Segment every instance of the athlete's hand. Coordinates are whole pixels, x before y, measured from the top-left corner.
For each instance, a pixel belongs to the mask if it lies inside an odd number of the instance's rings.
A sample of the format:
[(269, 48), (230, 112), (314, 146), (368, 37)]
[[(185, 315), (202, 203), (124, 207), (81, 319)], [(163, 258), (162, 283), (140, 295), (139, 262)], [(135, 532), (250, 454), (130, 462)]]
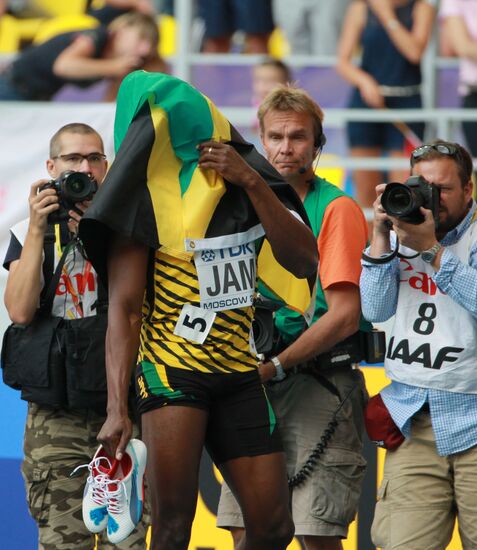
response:
[(130, 419), (127, 415), (112, 414), (108, 414), (107, 418), (100, 431), (97, 437), (97, 439), (104, 447), (109, 456), (114, 457), (120, 461), (132, 434), (132, 423)]
[(213, 169), (225, 179), (230, 182), (241, 187), (246, 188), (253, 185), (260, 177), (258, 173), (248, 164), (232, 146), (221, 142), (211, 140), (202, 143), (197, 147), (200, 151), (199, 166), (202, 169)]
[(258, 370), (260, 378), (262, 383), (268, 382), (270, 380), (277, 374), (276, 371), (275, 365), (269, 361), (262, 363), (259, 364)]

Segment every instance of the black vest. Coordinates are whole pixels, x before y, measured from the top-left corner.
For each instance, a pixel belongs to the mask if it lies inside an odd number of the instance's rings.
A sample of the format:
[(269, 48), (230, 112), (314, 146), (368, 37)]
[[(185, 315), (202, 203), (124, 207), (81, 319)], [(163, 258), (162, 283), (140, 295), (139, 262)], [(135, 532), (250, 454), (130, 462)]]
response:
[(105, 415), (107, 394), (105, 363), (105, 338), (107, 326), (107, 293), (98, 278), (98, 298), (96, 304), (96, 315), (72, 320), (51, 316), (53, 300), (68, 249), (66, 248), (56, 268), (54, 266), (54, 254), (55, 238), (53, 227), (50, 226), (45, 236), (44, 243), (45, 259), (43, 263), (44, 287), (40, 297), (40, 306), (32, 322), (27, 326), (12, 324), (8, 327), (3, 337), (1, 356), (4, 383), (13, 388), (21, 391), (21, 398), (27, 401), (50, 406), (68, 409), (92, 409)]

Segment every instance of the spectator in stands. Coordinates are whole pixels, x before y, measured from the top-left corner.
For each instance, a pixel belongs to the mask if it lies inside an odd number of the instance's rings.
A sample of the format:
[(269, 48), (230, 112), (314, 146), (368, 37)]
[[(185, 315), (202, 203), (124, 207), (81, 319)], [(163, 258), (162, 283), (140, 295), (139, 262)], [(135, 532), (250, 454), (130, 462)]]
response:
[[(286, 85), (290, 83), (292, 78), (291, 70), (283, 61), (271, 57), (267, 57), (252, 67), (252, 107), (257, 110), (259, 106), (268, 94), (270, 92), (279, 85)], [(251, 132), (247, 135), (247, 139), (254, 144), (257, 149), (263, 154), (263, 145), (259, 137), (259, 121), (255, 112), (250, 123)]]
[(283, 61), (273, 58), (267, 58), (254, 66), (252, 70), (252, 102), (254, 106), (258, 107), (269, 93), (278, 85), (282, 84), (285, 85), (291, 81), (291, 70)]
[[(473, 109), (477, 108), (477, 0), (442, 0), (440, 12), (443, 22), (446, 42), (460, 59), (459, 74), (459, 91), (462, 107)], [(477, 122), (463, 122), (462, 125), (467, 145), (473, 157), (477, 157)]]
[(199, 17), (204, 20), (205, 30), (205, 37), (203, 47), (203, 52), (210, 53), (225, 53), (230, 52), (233, 34), (238, 30), (245, 33), (244, 53), (268, 53), (268, 40), (274, 27), (271, 4), (271, 0), (198, 0)]
[(282, 29), (289, 44), (292, 54), (335, 55), (337, 47), (337, 40), (339, 36), (343, 19), (343, 14), (351, 0), (293, 0), (273, 0), (273, 12), (276, 25)]
[(0, 100), (48, 100), (66, 84), (74, 84), (85, 88), (104, 78), (121, 80), (128, 73), (139, 68), (144, 68), (148, 62), (157, 58), (158, 36), (157, 24), (154, 17), (136, 12), (131, 12), (116, 18), (110, 25), (76, 32), (69, 32), (58, 35), (39, 45), (28, 48), (15, 59), (0, 76)]
[(135, 11), (149, 15), (154, 16), (156, 12), (155, 4), (154, 0), (104, 0), (92, 1), (87, 13), (99, 20), (102, 25), (107, 25), (114, 19), (119, 16), (132, 11)]
[(43, 7), (33, 0), (0, 0), (0, 16), (7, 13), (19, 18), (42, 17), (49, 16), (49, 13)]
[(175, 3), (174, 0), (154, 0), (154, 3), (159, 14), (174, 16)]
[[(338, 55), (338, 72), (354, 86), (349, 104), (350, 108), (371, 109), (421, 108), (421, 77), (420, 62), (431, 35), (435, 12), (432, 0), (353, 0), (347, 11), (341, 34)], [(349, 145), (352, 157), (379, 157), (383, 152), (392, 157), (405, 157), (404, 136), (392, 123), (350, 122), (347, 127)], [(375, 187), (384, 180), (379, 171), (355, 170), (353, 177), (357, 201), (364, 208), (371, 208), (375, 197)], [(390, 170), (387, 175), (388, 181), (401, 180), (406, 177), (401, 170)], [(424, 123), (414, 123), (408, 125), (421, 140), (424, 132)], [(359, 67), (354, 64), (352, 58), (360, 46), (362, 50), (362, 59)]]
[[(116, 18), (127, 13), (138, 12), (155, 17), (160, 6), (158, 0), (100, 0), (97, 2), (93, 2), (87, 14), (94, 16), (103, 25), (108, 25)], [(144, 64), (142, 68), (150, 72), (157, 72), (170, 73), (170, 67), (160, 55), (158, 47), (156, 47)], [(124, 75), (115, 78), (111, 78), (102, 98), (105, 101), (115, 101), (121, 83)]]

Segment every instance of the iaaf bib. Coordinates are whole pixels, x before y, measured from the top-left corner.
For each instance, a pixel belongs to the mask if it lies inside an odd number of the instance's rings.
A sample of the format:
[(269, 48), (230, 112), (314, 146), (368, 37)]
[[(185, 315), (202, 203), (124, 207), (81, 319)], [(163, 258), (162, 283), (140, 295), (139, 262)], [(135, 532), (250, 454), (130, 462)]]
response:
[[(386, 374), (393, 380), (415, 386), (462, 393), (477, 393), (477, 359), (476, 354), (477, 332), (477, 320), (463, 307), (450, 298), (439, 289), (432, 279), (435, 270), (418, 256), (416, 258), (400, 260), (400, 276), (398, 300), (394, 326), (386, 354), (385, 365)], [(470, 252), (477, 240), (477, 223), (473, 222), (458, 243), (445, 247), (464, 263), (468, 264)], [(400, 251), (408, 257), (417, 253), (412, 250), (401, 246)]]

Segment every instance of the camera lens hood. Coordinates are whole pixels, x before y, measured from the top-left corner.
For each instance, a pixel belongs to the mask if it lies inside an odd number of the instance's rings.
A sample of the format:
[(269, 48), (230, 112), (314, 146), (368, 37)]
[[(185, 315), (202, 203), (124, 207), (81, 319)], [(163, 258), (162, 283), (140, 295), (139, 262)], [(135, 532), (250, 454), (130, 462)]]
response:
[(383, 208), (387, 214), (396, 217), (401, 217), (410, 214), (416, 207), (411, 188), (405, 184), (397, 182), (392, 182), (387, 184), (381, 198), (381, 203)]

